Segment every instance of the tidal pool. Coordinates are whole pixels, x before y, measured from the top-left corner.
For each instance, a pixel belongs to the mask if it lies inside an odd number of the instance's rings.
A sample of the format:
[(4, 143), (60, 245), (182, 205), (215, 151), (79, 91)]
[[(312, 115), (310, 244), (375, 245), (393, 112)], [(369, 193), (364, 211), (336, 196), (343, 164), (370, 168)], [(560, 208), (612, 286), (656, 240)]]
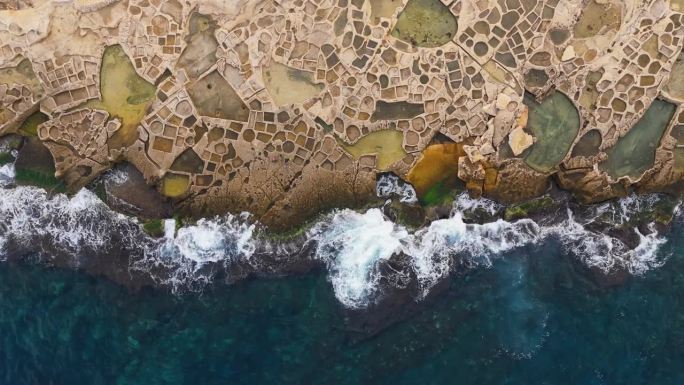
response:
[(578, 112), (570, 99), (559, 91), (555, 91), (539, 104), (529, 93), (524, 96), (524, 103), (529, 107), (528, 129), (534, 136), (536, 140), (525, 157), (525, 162), (534, 169), (541, 172), (549, 171), (558, 165), (564, 158), (568, 152), (579, 131), (580, 119)]
[(636, 178), (651, 167), (655, 159), (655, 151), (659, 144), (662, 136), (676, 110), (675, 105), (660, 99), (656, 99), (637, 123), (631, 128), (627, 134), (620, 138), (614, 146), (607, 151), (608, 158), (598, 166), (615, 179), (626, 176)]
[(391, 33), (394, 37), (407, 42), (415, 46), (431, 48), (441, 46), (449, 42), (456, 33), (458, 28), (457, 19), (446, 6), (438, 0), (409, 0), (405, 7), (398, 16), (397, 22)]
[(263, 71), (263, 76), (266, 87), (269, 93), (278, 107), (284, 106), (290, 104), (297, 104), (308, 100), (318, 95), (324, 90), (325, 86), (322, 84), (314, 82), (314, 78), (312, 73), (292, 68), (272, 60), (268, 66)]
[(181, 196), (188, 190), (190, 183), (189, 176), (181, 174), (167, 173), (162, 180), (162, 194), (172, 198)]
[(437, 203), (441, 194), (435, 194), (448, 185), (452, 185), (457, 181), (458, 157), (465, 155), (462, 144), (454, 143), (440, 143), (430, 145), (424, 149), (419, 159), (407, 175), (407, 180), (414, 188), (420, 199), (429, 203)]
[(89, 108), (104, 110), (108, 112), (112, 118), (119, 118), (121, 122), (121, 127), (108, 141), (110, 148), (120, 148), (132, 145), (138, 137), (137, 127), (144, 116), (155, 95), (156, 87), (138, 75), (130, 60), (120, 45), (114, 45), (106, 48), (103, 55), (100, 78), (101, 100), (91, 100), (85, 106)]
[(385, 170), (392, 164), (402, 159), (407, 154), (402, 146), (403, 140), (403, 132), (392, 130), (382, 130), (373, 132), (359, 139), (355, 144), (351, 145), (342, 144), (343, 148), (350, 154), (357, 159), (364, 155), (376, 154), (376, 165), (379, 170)]
[(23, 121), (18, 130), (18, 134), (25, 136), (37, 136), (37, 129), (39, 125), (48, 121), (49, 120), (48, 116), (39, 111), (36, 111)]
[(18, 185), (36, 186), (44, 189), (50, 192), (66, 192), (65, 184), (54, 176), (56, 172), (53, 156), (45, 145), (36, 137), (28, 137), (18, 153), (15, 164), (15, 170), (16, 174), (15, 179)]

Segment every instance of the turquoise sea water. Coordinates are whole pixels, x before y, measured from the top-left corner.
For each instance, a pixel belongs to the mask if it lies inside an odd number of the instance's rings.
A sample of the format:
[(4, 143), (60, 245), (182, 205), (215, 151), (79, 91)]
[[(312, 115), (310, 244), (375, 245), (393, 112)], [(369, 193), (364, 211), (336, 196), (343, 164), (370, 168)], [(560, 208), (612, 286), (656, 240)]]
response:
[(450, 279), (450, 287), (418, 311), (373, 336), (364, 336), (350, 330), (325, 274), (245, 281), (232, 286), (215, 285), (201, 294), (174, 296), (159, 288), (135, 292), (80, 272), (26, 264), (0, 263), (0, 383), (8, 384), (684, 384), (684, 225), (676, 222), (659, 252), (669, 255), (666, 265), (608, 287), (573, 257), (564, 254), (553, 239), (498, 256), (490, 268), (477, 268)]

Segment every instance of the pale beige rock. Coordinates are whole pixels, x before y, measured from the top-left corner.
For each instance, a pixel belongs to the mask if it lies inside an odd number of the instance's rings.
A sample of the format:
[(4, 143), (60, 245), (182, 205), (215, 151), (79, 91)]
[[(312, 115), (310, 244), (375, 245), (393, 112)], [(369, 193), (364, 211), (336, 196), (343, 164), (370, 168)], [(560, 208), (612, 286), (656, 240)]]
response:
[(498, 94), (496, 101), (496, 105), (497, 109), (502, 110), (507, 108), (509, 104), (512, 100), (510, 96), (503, 92)]
[(533, 136), (525, 132), (523, 128), (519, 126), (513, 130), (510, 134), (508, 143), (513, 153), (513, 154), (517, 156), (521, 154), (534, 143), (535, 140)]
[(570, 46), (567, 46), (563, 52), (561, 59), (563, 61), (568, 61), (575, 58), (576, 56), (575, 50), (573, 46), (569, 45)]

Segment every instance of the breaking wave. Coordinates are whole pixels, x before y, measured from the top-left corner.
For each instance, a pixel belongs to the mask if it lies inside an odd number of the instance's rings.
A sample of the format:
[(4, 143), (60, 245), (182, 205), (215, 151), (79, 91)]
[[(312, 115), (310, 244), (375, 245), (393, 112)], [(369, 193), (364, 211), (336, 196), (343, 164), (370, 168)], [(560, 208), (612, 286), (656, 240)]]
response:
[(178, 228), (175, 219), (168, 219), (164, 221), (164, 237), (160, 240), (154, 240), (146, 244), (140, 257), (132, 260), (131, 268), (140, 271), (148, 271), (161, 270), (169, 273), (162, 275), (153, 275), (155, 281), (170, 286), (174, 291), (189, 285), (194, 286), (210, 283), (212, 275), (202, 269), (209, 267), (226, 267), (232, 263), (247, 262), (256, 249), (256, 242), (253, 237), (256, 225), (247, 222), (248, 216), (244, 214), (238, 217), (229, 215), (212, 219), (201, 219), (196, 224)]
[(9, 163), (0, 166), (0, 188), (10, 187), (14, 184), (15, 174), (15, 168), (13, 163)]
[[(329, 221), (318, 225), (310, 234), (318, 243), (317, 256), (327, 262), (336, 296), (345, 306), (356, 308), (368, 305), (368, 296), (377, 290), (379, 279), (378, 262), (400, 253), (407, 255), (412, 262), (411, 267), (419, 282), (421, 290), (420, 297), (427, 295), (432, 287), (449, 274), (455, 261), (464, 262), (470, 266), (491, 266), (493, 257), (516, 248), (535, 244), (550, 238), (558, 240), (565, 249), (579, 258), (588, 266), (597, 268), (607, 273), (614, 269), (623, 268), (633, 274), (640, 274), (662, 265), (666, 258), (658, 253), (659, 248), (667, 240), (656, 231), (654, 223), (647, 226), (651, 233), (644, 234), (637, 228), (633, 229), (639, 240), (636, 247), (631, 248), (618, 238), (587, 229), (588, 222), (580, 223), (568, 208), (566, 212), (566, 218), (553, 225), (541, 225), (530, 218), (509, 222), (499, 219), (493, 222), (481, 224), (465, 223), (462, 210), (454, 209), (449, 218), (434, 221), (427, 227), (413, 233), (385, 219), (379, 209), (372, 209), (363, 214), (348, 209), (335, 213)], [(629, 211), (618, 214), (629, 216)], [(634, 201), (640, 198), (626, 198)], [(604, 206), (599, 209), (609, 211)]]
[[(526, 219), (510, 222), (500, 219), (487, 223), (467, 223), (463, 212), (476, 209), (499, 214), (503, 207), (491, 201), (470, 199), (465, 195), (458, 197), (448, 218), (433, 221), (426, 227), (412, 231), (389, 220), (380, 209), (374, 208), (362, 213), (346, 209), (331, 213), (308, 230), (302, 240), (283, 244), (262, 236), (262, 227), (247, 214), (204, 219), (178, 228), (175, 219), (164, 220), (164, 237), (152, 238), (144, 232), (138, 220), (112, 211), (93, 193), (85, 189), (70, 197), (62, 194), (51, 195), (38, 188), (13, 186), (13, 167), (5, 164), (0, 171), (0, 259), (38, 253), (46, 260), (78, 267), (112, 263), (113, 255), (124, 256), (128, 274), (145, 274), (154, 282), (177, 290), (187, 287), (202, 287), (222, 274), (230, 279), (258, 273), (265, 269), (287, 271), (286, 265), (295, 263), (325, 266), (336, 296), (345, 307), (357, 309), (367, 307), (383, 294), (381, 288), (389, 282), (400, 286), (412, 279), (419, 289), (414, 298), (419, 301), (439, 282), (450, 274), (456, 265), (470, 267), (491, 265), (495, 257), (507, 251), (553, 238), (585, 264), (608, 272), (619, 268), (637, 275), (662, 265), (667, 258), (658, 251), (666, 240), (651, 223), (641, 227), (631, 226), (628, 231), (634, 240), (632, 244), (591, 225), (607, 218), (615, 224), (626, 224), (639, 212), (657, 203), (658, 196), (630, 197), (614, 203), (592, 206), (579, 216), (568, 207), (548, 222)], [(308, 247), (312, 249), (311, 253), (301, 252)]]

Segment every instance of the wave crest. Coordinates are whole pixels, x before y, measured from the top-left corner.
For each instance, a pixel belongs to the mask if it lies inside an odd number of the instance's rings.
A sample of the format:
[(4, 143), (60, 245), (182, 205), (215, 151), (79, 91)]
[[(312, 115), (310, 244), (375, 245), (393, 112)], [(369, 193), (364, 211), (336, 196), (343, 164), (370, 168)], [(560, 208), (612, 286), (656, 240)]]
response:
[[(369, 306), (381, 278), (377, 263), (403, 253), (410, 258), (412, 270), (419, 282), (420, 290), (419, 299), (425, 297), (434, 285), (451, 273), (454, 262), (460, 262), (470, 266), (490, 266), (493, 257), (522, 246), (533, 245), (550, 238), (558, 240), (567, 252), (579, 257), (587, 266), (597, 268), (607, 273), (615, 269), (624, 269), (633, 274), (642, 274), (650, 269), (662, 266), (667, 256), (657, 253), (666, 240), (657, 232), (654, 223), (647, 224), (649, 234), (643, 234), (636, 226), (632, 230), (638, 238), (637, 247), (630, 247), (620, 238), (590, 229), (590, 224), (597, 220), (598, 215), (590, 215), (588, 219), (581, 222), (575, 217), (570, 209), (566, 209), (566, 217), (551, 225), (542, 225), (528, 218), (510, 222), (499, 219), (493, 222), (481, 224), (470, 224), (463, 221), (463, 209), (481, 208), (493, 213), (500, 209), (493, 203), (486, 202), (477, 207), (464, 196), (456, 200), (450, 218), (433, 221), (429, 226), (412, 233), (402, 226), (393, 223), (384, 218), (378, 208), (362, 213), (342, 209), (330, 217), (328, 223), (320, 225), (309, 235), (320, 244), (316, 255), (325, 261), (329, 269), (332, 285), (339, 300), (349, 307), (356, 308)], [(616, 219), (622, 221), (630, 218), (633, 213), (656, 202), (656, 197), (631, 197), (617, 203)], [(601, 214), (613, 209), (603, 206), (592, 208)]]
[[(434, 221), (427, 227), (413, 231), (392, 222), (377, 208), (361, 213), (346, 209), (334, 212), (313, 226), (302, 239), (288, 243), (259, 237), (259, 224), (246, 214), (237, 216), (229, 215), (199, 221), (176, 229), (176, 222), (170, 219), (165, 222), (166, 235), (158, 240), (147, 236), (136, 219), (112, 211), (93, 193), (85, 189), (71, 197), (61, 194), (50, 196), (42, 189), (18, 186), (1, 188), (4, 197), (0, 201), (0, 260), (13, 253), (20, 256), (38, 252), (53, 261), (69, 261), (65, 264), (87, 268), (96, 263), (113, 265), (112, 255), (123, 259), (130, 274), (145, 274), (156, 283), (178, 290), (188, 287), (202, 287), (221, 274), (236, 279), (265, 270), (287, 272), (292, 264), (313, 263), (325, 265), (336, 296), (345, 307), (363, 309), (382, 297), (384, 281), (399, 287), (411, 281), (419, 288), (414, 297), (417, 301), (426, 296), (435, 285), (451, 273), (455, 264), (470, 266), (489, 266), (496, 256), (507, 251), (553, 238), (587, 265), (607, 272), (622, 268), (633, 274), (640, 274), (662, 265), (666, 258), (659, 250), (666, 241), (652, 223), (639, 227), (629, 225), (633, 243), (626, 242), (620, 237), (607, 235), (595, 223), (608, 219), (618, 224), (627, 224), (658, 201), (657, 196), (632, 197), (609, 204), (591, 206), (580, 216), (568, 208), (545, 224), (529, 219), (508, 222), (501, 219), (483, 224), (465, 223), (464, 210), (480, 209), (492, 214), (501, 212), (502, 206), (490, 201), (471, 199), (464, 195), (456, 199), (450, 217)], [(0, 175), (11, 175), (11, 166), (5, 165), (0, 170)], [(300, 251), (311, 247), (315, 255), (311, 258)]]
[(170, 286), (175, 292), (189, 285), (198, 285), (203, 286), (211, 281), (212, 275), (202, 269), (213, 269), (218, 265), (225, 268), (229, 264), (248, 260), (253, 254), (256, 248), (256, 243), (253, 237), (256, 225), (247, 222), (247, 215), (237, 216), (227, 215), (210, 219), (201, 219), (196, 224), (182, 227), (176, 230), (176, 222), (173, 218), (166, 220), (164, 224), (165, 230), (165, 238), (146, 243), (141, 257), (131, 262), (131, 268), (140, 271), (149, 271), (162, 270), (168, 273), (161, 275), (152, 275), (157, 282)]

